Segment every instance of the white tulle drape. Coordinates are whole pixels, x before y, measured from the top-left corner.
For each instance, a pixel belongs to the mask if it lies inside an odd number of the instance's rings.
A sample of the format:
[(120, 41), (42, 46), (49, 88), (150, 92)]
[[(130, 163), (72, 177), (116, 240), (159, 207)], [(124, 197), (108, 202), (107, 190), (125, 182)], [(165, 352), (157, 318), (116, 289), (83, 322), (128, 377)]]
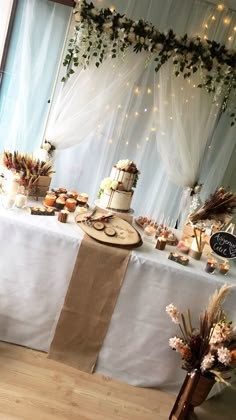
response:
[[(129, 158), (136, 162), (141, 172), (139, 181), (132, 204), (136, 212), (160, 219), (164, 217), (174, 224), (179, 216), (181, 208), (188, 209), (187, 202), (183, 205), (186, 189), (197, 181), (203, 183), (203, 198), (213, 191), (221, 182), (235, 143), (235, 128), (230, 128), (229, 119), (225, 116), (218, 121), (219, 113), (217, 105), (213, 104), (212, 98), (204, 91), (195, 87), (198, 81), (193, 79), (181, 81), (173, 75), (173, 69), (169, 62), (156, 76), (152, 65), (145, 66), (145, 55), (131, 54), (123, 62), (116, 60), (107, 61), (98, 69), (92, 65), (86, 70), (79, 71), (65, 85), (51, 115), (46, 137), (56, 145), (56, 173), (53, 180), (54, 185), (86, 191), (89, 195), (91, 204), (95, 200), (99, 189), (100, 181), (109, 174), (112, 166), (118, 159)], [(171, 0), (155, 2), (150, 0), (145, 2), (139, 0), (124, 2), (118, 0), (113, 4), (119, 12), (126, 12), (129, 17), (149, 19), (162, 31), (171, 28), (180, 35), (186, 32), (190, 35), (203, 34), (211, 16), (215, 13), (215, 8), (207, 2), (196, 0)], [(226, 14), (222, 13), (216, 17), (217, 24), (209, 30), (208, 36), (224, 43), (231, 34), (230, 27), (224, 24)], [(109, 5), (106, 1), (94, 1), (96, 5), (102, 7)], [(229, 11), (231, 15), (231, 27), (235, 19), (235, 12)], [(231, 41), (231, 46), (235, 45), (235, 38)]]
[(16, 15), (6, 68), (0, 94), (0, 136), (2, 149), (15, 150), (26, 153), (32, 153), (41, 141), (46, 117), (49, 107), (49, 101), (59, 63), (69, 18), (71, 12), (68, 7), (44, 0), (18, 0)]

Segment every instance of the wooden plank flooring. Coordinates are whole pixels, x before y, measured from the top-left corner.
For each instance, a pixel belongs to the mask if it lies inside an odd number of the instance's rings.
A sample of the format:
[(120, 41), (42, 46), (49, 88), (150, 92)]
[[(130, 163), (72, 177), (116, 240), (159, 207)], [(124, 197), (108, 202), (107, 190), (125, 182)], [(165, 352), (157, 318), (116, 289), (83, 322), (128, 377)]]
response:
[(6, 343), (0, 343), (0, 420), (111, 420), (167, 420), (175, 399), (174, 396), (156, 390), (133, 387), (96, 374), (90, 375), (48, 359), (46, 354)]

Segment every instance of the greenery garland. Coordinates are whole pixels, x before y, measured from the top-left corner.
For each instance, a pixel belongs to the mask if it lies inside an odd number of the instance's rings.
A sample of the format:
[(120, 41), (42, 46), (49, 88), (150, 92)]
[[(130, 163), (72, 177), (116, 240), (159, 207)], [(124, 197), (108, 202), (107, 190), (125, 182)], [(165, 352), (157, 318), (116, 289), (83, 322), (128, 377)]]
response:
[(74, 35), (70, 40), (63, 65), (67, 67), (66, 75), (61, 81), (66, 81), (75, 71), (76, 66), (85, 68), (94, 62), (97, 67), (109, 56), (113, 58), (120, 56), (124, 57), (131, 46), (135, 53), (146, 51), (149, 55), (149, 59), (154, 59), (156, 72), (171, 58), (174, 66), (174, 73), (176, 77), (182, 74), (184, 78), (189, 78), (192, 74), (199, 72), (202, 81), (197, 87), (202, 88), (213, 95), (214, 102), (222, 100), (221, 111), (229, 110), (232, 127), (236, 122), (236, 109), (233, 101), (236, 96), (236, 50), (230, 50), (213, 40), (204, 40), (199, 37), (190, 38), (186, 33), (183, 37), (178, 36), (171, 30), (164, 33), (159, 31), (151, 24), (141, 19), (136, 22), (108, 8), (104, 9), (98, 9), (91, 3), (81, 0), (76, 6), (74, 13), (75, 24)]

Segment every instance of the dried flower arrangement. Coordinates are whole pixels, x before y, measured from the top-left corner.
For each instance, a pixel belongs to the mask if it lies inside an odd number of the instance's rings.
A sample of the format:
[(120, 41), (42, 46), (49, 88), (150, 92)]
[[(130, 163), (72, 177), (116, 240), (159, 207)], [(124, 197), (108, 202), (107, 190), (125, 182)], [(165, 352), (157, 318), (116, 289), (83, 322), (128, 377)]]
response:
[(50, 162), (45, 162), (38, 159), (34, 159), (27, 154), (22, 154), (17, 151), (12, 152), (4, 151), (3, 154), (3, 159), (2, 164), (8, 169), (20, 174), (21, 176), (21, 184), (29, 188), (33, 186), (37, 181), (40, 176), (49, 176), (53, 173), (52, 166)]
[(219, 220), (224, 223), (226, 216), (232, 215), (234, 210), (236, 207), (236, 194), (231, 192), (225, 191), (224, 187), (220, 187), (220, 188), (216, 190), (200, 209), (190, 215), (190, 221), (193, 223), (208, 219), (210, 220), (213, 219)]
[(236, 334), (231, 321), (228, 320), (222, 308), (222, 304), (232, 287), (231, 285), (224, 285), (210, 297), (208, 305), (204, 313), (200, 315), (200, 324), (198, 328), (192, 326), (190, 310), (187, 311), (187, 319), (173, 304), (167, 305), (166, 311), (174, 323), (178, 324), (181, 332), (182, 337), (176, 336), (169, 339), (169, 343), (170, 347), (180, 353), (182, 360), (182, 368), (186, 370), (190, 373), (198, 372), (204, 376), (211, 378), (215, 381), (227, 383), (226, 381), (230, 379), (232, 373), (236, 374)]

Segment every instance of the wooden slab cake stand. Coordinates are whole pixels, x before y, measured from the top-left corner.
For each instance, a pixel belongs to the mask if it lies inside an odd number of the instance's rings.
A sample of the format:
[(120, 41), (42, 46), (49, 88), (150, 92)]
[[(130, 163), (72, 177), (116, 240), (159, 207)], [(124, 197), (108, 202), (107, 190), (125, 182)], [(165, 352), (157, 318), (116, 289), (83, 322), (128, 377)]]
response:
[(112, 215), (108, 218), (104, 220), (105, 214), (97, 209), (93, 214), (91, 218), (87, 223), (86, 218), (91, 212), (76, 215), (75, 220), (78, 226), (86, 233), (91, 237), (96, 240), (102, 243), (110, 245), (128, 248), (133, 248), (138, 247), (142, 245), (142, 240), (140, 235), (136, 229), (126, 221), (116, 215)]

